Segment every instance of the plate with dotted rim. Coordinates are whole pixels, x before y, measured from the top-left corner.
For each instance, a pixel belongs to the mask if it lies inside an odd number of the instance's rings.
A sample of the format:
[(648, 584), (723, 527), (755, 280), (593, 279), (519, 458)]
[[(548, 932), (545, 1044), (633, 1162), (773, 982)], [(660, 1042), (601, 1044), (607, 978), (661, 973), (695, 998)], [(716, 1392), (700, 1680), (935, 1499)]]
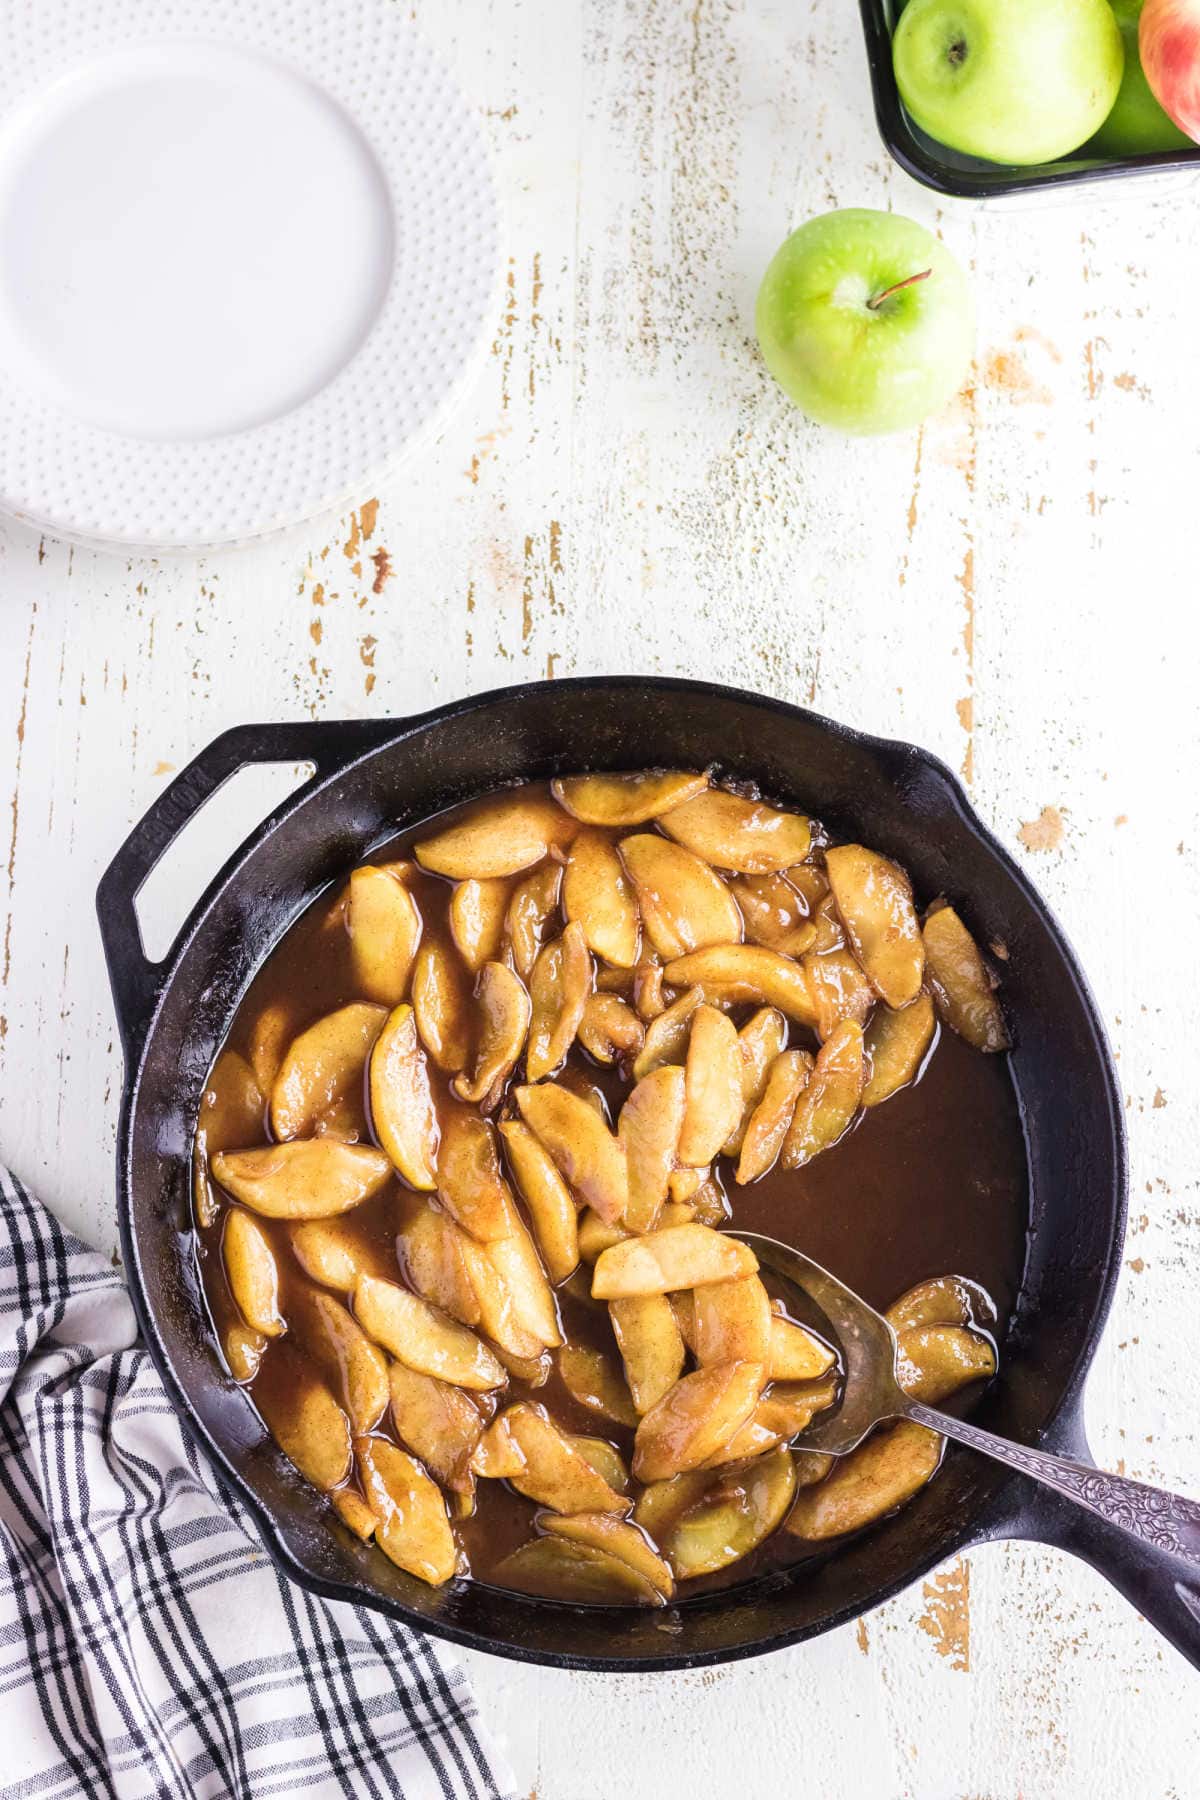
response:
[(57, 535), (103, 545), (179, 550), (237, 544), (298, 523), (359, 495), (437, 432), (481, 365), (498, 305), (501, 220), (482, 126), (455, 82), (387, 0), (87, 0), (0, 0), (0, 506)]

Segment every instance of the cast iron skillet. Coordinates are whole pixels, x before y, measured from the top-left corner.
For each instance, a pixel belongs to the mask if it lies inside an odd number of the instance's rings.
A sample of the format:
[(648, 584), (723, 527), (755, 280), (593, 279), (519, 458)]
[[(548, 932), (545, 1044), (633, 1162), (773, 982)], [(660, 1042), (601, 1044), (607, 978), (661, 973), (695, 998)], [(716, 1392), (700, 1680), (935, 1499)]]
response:
[[(279, 1568), (303, 1585), (494, 1653), (567, 1667), (626, 1670), (710, 1664), (784, 1646), (855, 1618), (966, 1547), (998, 1537), (1027, 1537), (1063, 1546), (1099, 1566), (1174, 1641), (1200, 1661), (1200, 1622), (1179, 1591), (1151, 1590), (1154, 1552), (1119, 1541), (1112, 1528), (971, 1453), (951, 1448), (939, 1477), (910, 1505), (795, 1578), (785, 1573), (660, 1611), (579, 1609), (468, 1584), (439, 1593), (410, 1578), (337, 1527), (264, 1432), (247, 1399), (221, 1370), (206, 1330), (188, 1234), (190, 1141), (206, 1074), (250, 978), (288, 925), (325, 885), (397, 829), (499, 784), (584, 769), (719, 765), (903, 861), (922, 900), (947, 892), (981, 940), (1006, 943), (1005, 1004), (1016, 1030), (1012, 1066), (1027, 1136), (1033, 1211), (1025, 1286), (997, 1380), (979, 1408), (978, 1421), (1020, 1441), (1087, 1457), (1080, 1416), (1083, 1379), (1107, 1311), (1123, 1243), (1126, 1171), (1120, 1095), (1095, 1004), (1059, 928), (1016, 866), (979, 822), (949, 771), (911, 745), (879, 741), (769, 698), (698, 682), (617, 677), (536, 684), (489, 693), (406, 720), (248, 725), (224, 733), (171, 783), (127, 840), (100, 883), (97, 906), (127, 1064), (118, 1140), (118, 1198), (123, 1257), (146, 1343), (175, 1403), (215, 1466), (254, 1514)], [(265, 820), (214, 879), (161, 964), (145, 959), (133, 906), (139, 887), (174, 836), (230, 775), (247, 763), (309, 760), (314, 777)]]

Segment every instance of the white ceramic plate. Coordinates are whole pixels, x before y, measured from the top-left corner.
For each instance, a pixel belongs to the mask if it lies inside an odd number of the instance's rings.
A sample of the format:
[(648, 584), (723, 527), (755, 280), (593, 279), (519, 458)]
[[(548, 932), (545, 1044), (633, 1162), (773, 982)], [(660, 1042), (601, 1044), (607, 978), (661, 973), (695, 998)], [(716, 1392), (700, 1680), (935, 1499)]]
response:
[(120, 545), (191, 548), (253, 539), (356, 497), (438, 427), (479, 364), (493, 320), (500, 265), (497, 201), (481, 129), (454, 82), (403, 22), (395, 0), (0, 0), (0, 505), (62, 536)]

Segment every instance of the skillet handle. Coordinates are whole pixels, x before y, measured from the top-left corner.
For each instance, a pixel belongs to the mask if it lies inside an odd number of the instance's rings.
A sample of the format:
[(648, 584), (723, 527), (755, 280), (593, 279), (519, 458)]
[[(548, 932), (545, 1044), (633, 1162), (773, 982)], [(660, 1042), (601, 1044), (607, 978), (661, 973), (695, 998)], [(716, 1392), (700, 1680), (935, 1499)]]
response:
[(905, 1409), (907, 1416), (1002, 1461), (1030, 1476), (1038, 1486), (1017, 1527), (1021, 1535), (1067, 1550), (1103, 1574), (1192, 1665), (1200, 1670), (1200, 1501), (1097, 1469), (1082, 1438), (1072, 1458), (1012, 1443), (974, 1425), (913, 1402)]
[(160, 963), (146, 957), (136, 913), (135, 900), (145, 880), (176, 837), (219, 788), (241, 768), (255, 763), (312, 762), (315, 774), (299, 793), (397, 733), (397, 720), (372, 721), (298, 721), (236, 726), (215, 739), (171, 781), (127, 837), (99, 882), (96, 902), (101, 936), (127, 1065), (135, 1061), (164, 985), (165, 975), (180, 938)]

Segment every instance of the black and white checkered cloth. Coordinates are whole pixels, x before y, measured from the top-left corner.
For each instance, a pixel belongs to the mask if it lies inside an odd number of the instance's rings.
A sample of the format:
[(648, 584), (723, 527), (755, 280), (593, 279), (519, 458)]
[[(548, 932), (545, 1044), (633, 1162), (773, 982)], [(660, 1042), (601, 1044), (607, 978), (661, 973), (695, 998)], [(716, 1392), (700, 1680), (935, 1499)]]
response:
[(512, 1800), (511, 1778), (480, 1728), (471, 1691), (455, 1661), (432, 1641), (356, 1606), (324, 1602), (282, 1578), (260, 1545), (253, 1522), (189, 1443), (141, 1344), (128, 1295), (116, 1271), (65, 1230), (0, 1167), (0, 1793), (12, 1800), (264, 1800), (268, 1796), (353, 1796), (355, 1800)]

